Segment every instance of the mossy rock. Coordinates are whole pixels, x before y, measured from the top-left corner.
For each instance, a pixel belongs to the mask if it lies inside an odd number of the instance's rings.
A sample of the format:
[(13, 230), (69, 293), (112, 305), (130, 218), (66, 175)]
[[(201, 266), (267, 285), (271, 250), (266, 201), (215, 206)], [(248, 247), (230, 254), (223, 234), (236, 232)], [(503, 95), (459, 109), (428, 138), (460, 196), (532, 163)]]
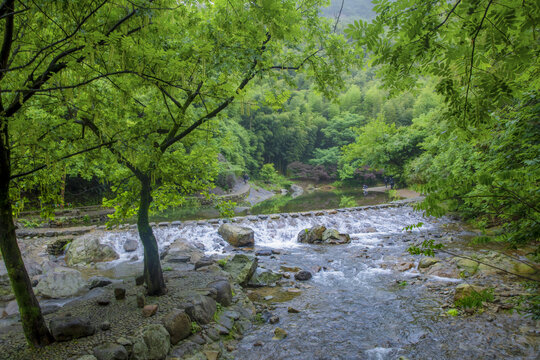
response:
[(520, 262), (516, 262), (514, 266), (514, 271), (519, 275), (534, 275), (538, 273), (538, 269), (532, 266)]
[(437, 263), (440, 262), (440, 259), (432, 257), (425, 257), (421, 259), (418, 266), (420, 268), (428, 268)]
[(478, 270), (480, 264), (476, 261), (468, 259), (460, 258), (457, 262), (456, 264), (458, 268), (468, 273), (468, 275), (474, 275)]

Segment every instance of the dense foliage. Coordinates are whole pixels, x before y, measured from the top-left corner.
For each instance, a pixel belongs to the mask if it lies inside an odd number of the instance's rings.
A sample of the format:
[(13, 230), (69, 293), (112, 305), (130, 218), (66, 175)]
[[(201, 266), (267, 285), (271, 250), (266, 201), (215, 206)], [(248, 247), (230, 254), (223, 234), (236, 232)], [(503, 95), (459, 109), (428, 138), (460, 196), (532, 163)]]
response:
[(418, 2), (377, 0), (375, 9), (379, 14), (373, 22), (358, 21), (348, 27), (347, 33), (370, 54), (385, 85), (395, 92), (425, 84), (417, 80), (427, 76), (435, 82), (435, 91), (444, 99), (444, 107), (413, 122), (412, 126), (400, 129), (382, 125), (375, 129), (365, 128), (355, 143), (346, 150), (347, 156), (376, 163), (389, 169), (397, 165), (409, 183), (421, 185), (420, 190), (428, 195), (421, 208), (438, 216), (449, 210), (458, 211), (485, 226), (501, 225), (498, 239), (508, 240), (513, 243), (538, 242), (540, 231), (539, 192), (540, 178), (539, 147), (540, 139), (538, 95), (540, 68), (538, 61), (538, 45), (540, 6), (537, 1), (519, 1), (467, 0)]

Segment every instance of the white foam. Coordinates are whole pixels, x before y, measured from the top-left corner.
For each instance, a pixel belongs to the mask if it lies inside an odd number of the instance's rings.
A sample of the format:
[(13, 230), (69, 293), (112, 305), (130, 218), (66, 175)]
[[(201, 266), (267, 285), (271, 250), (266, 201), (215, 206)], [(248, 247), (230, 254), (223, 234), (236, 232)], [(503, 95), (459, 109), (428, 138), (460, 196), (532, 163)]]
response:
[(366, 351), (366, 355), (368, 356), (368, 359), (378, 360), (382, 360), (388, 357), (393, 350), (394, 349), (390, 348), (377, 347)]

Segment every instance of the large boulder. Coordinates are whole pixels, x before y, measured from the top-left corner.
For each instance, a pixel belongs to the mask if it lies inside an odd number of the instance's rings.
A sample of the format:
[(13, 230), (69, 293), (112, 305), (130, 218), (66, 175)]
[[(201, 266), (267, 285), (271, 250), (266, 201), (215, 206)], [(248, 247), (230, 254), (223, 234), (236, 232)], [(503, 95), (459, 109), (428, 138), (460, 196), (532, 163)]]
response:
[(144, 327), (141, 332), (142, 337), (146, 345), (148, 350), (147, 357), (148, 360), (160, 360), (165, 359), (169, 351), (170, 347), (170, 336), (166, 329), (163, 325), (159, 324), (151, 324)]
[(162, 321), (163, 325), (168, 332), (170, 336), (171, 344), (176, 345), (180, 341), (188, 337), (191, 333), (191, 320), (189, 316), (183, 310), (175, 309), (163, 317)]
[(84, 236), (74, 240), (66, 253), (65, 260), (67, 264), (71, 266), (80, 264), (82, 265), (91, 263), (111, 261), (119, 258), (119, 255), (115, 252), (113, 248), (108, 245), (100, 243), (97, 237)]
[(82, 277), (80, 272), (74, 269), (63, 267), (57, 267), (51, 269), (45, 274), (36, 287), (36, 293), (46, 298), (62, 298), (75, 296), (87, 290), (87, 282)]
[(350, 243), (351, 240), (349, 235), (340, 233), (335, 229), (327, 229), (323, 232), (322, 237), (322, 242), (326, 244), (334, 245), (345, 244)]
[(234, 281), (242, 286), (246, 286), (254, 274), (258, 264), (258, 261), (256, 257), (241, 254), (237, 254), (225, 264), (224, 263), (223, 269), (232, 276), (233, 280)]
[(305, 243), (321, 243), (322, 241), (322, 236), (325, 231), (326, 231), (326, 227), (321, 225), (322, 226), (315, 226), (309, 229), (304, 229), (300, 231), (297, 237), (298, 242)]
[(67, 341), (78, 338), (89, 336), (95, 334), (95, 328), (88, 319), (76, 317), (60, 317), (51, 320), (49, 324), (50, 329), (52, 334), (56, 341)]
[(226, 307), (232, 305), (232, 289), (231, 285), (228, 280), (222, 279), (224, 280), (217, 280), (208, 284), (207, 287), (215, 289), (217, 293), (216, 296), (216, 301), (220, 303), (221, 305)]
[(184, 259), (184, 257), (189, 257), (189, 262), (194, 264), (198, 261), (204, 256), (204, 252), (188, 242), (185, 238), (178, 238), (166, 248), (164, 250), (159, 257), (165, 262), (181, 262), (180, 259)]
[(97, 360), (128, 360), (128, 353), (124, 346), (114, 343), (109, 342), (95, 347), (93, 353)]
[(334, 229), (328, 229), (324, 226), (320, 225), (319, 226), (315, 226), (309, 229), (305, 229), (299, 232), (297, 239), (300, 243), (319, 244), (323, 244), (336, 245), (350, 243), (350, 236), (346, 234), (339, 233), (339, 231)]
[(242, 227), (228, 223), (224, 223), (218, 230), (218, 232), (223, 238), (223, 239), (233, 246), (237, 247), (250, 246), (254, 246), (254, 231), (251, 229), (246, 227)]
[(215, 313), (217, 309), (217, 305), (215, 300), (210, 297), (201, 295), (198, 295), (191, 298), (186, 305), (185, 312), (189, 315), (190, 319), (202, 325), (206, 324), (212, 321)]

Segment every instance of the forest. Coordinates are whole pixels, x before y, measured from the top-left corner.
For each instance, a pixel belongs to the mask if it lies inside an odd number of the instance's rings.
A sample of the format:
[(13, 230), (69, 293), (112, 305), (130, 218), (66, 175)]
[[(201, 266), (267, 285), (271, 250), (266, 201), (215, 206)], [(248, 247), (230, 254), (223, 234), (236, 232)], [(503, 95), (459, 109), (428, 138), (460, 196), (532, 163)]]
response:
[(156, 240), (148, 216), (171, 207), (182, 207), (193, 194), (207, 193), (217, 185), (227, 190), (232, 175), (264, 180), (282, 178), (357, 187), (381, 184), (384, 177), (393, 176), (398, 187), (414, 189), (426, 197), (416, 208), (434, 216), (454, 213), (490, 235), (479, 241), (505, 243), (508, 247), (535, 246), (535, 260), (540, 261), (540, 100), (539, 36), (540, 4), (533, 0), (376, 1), (275, 0), (203, 0), (178, 2), (171, 0), (82, 1), (6, 0), (0, 4), (0, 37), (0, 247), (19, 308), (28, 344), (42, 347), (54, 341), (45, 323), (18, 249), (15, 227), (19, 215), (28, 210), (40, 210), (45, 218), (54, 214), (55, 207), (70, 202), (85, 206), (84, 196), (66, 200), (66, 184), (107, 189), (96, 194), (104, 206), (115, 208), (114, 220), (135, 218), (144, 253), (144, 279), (150, 295), (167, 293)]

